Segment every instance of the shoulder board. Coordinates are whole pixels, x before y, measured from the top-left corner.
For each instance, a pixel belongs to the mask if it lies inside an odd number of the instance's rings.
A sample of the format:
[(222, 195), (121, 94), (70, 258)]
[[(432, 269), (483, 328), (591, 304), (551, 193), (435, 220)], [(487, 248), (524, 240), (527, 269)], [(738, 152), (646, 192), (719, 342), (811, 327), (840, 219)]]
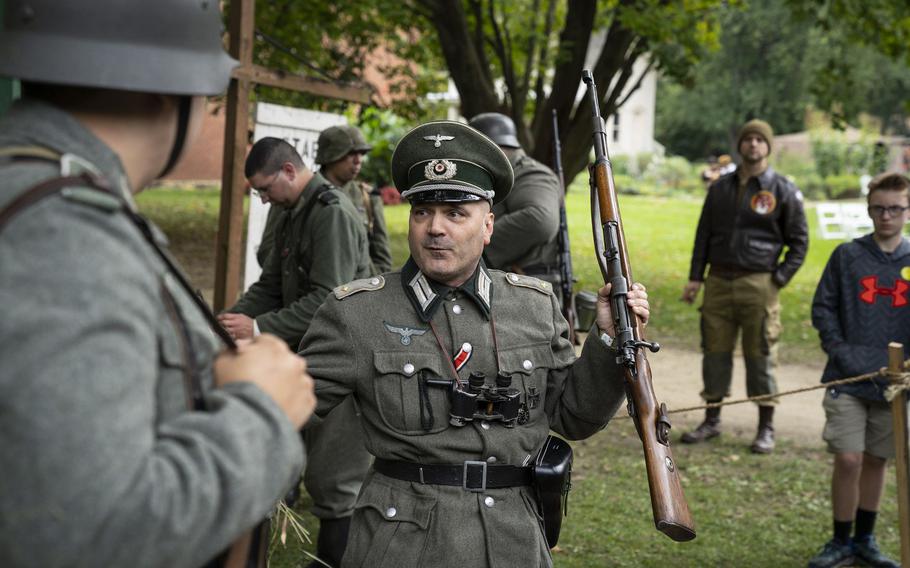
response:
[(356, 293), (366, 291), (376, 291), (382, 289), (385, 284), (385, 280), (383, 276), (374, 276), (374, 277), (356, 280), (337, 287), (332, 290), (337, 300), (342, 300)]
[(530, 276), (513, 273), (510, 272), (505, 275), (506, 280), (510, 285), (533, 289), (544, 294), (548, 294), (552, 292), (552, 286), (549, 282)]
[(318, 197), (319, 201), (326, 205), (335, 204), (339, 202), (339, 197), (336, 191), (334, 186), (330, 185), (324, 185), (320, 190)]
[(65, 199), (72, 202), (90, 206), (110, 212), (119, 211), (123, 206), (123, 202), (115, 196), (92, 189), (83, 187), (68, 187), (61, 190), (60, 194)]

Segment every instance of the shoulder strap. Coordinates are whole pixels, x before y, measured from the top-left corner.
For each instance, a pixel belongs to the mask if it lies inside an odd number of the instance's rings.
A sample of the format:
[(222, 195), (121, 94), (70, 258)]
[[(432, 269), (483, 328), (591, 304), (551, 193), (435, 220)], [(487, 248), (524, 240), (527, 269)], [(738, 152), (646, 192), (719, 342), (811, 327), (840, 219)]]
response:
[(139, 230), (144, 238), (164, 263), (203, 314), (211, 327), (230, 349), (236, 349), (236, 344), (231, 336), (218, 322), (211, 309), (195, 292), (187, 279), (168, 252), (159, 245), (155, 238), (148, 220), (128, 207), (122, 197), (113, 192), (106, 180), (86, 172), (77, 176), (51, 178), (33, 186), (0, 210), (0, 233), (14, 216), (31, 206), (67, 187), (83, 187), (98, 191), (115, 198), (121, 203), (120, 209)]
[(30, 188), (0, 210), (0, 234), (7, 224), (16, 214), (47, 197), (51, 196), (66, 187), (77, 186), (93, 187), (88, 175), (79, 176), (59, 177), (46, 180)]

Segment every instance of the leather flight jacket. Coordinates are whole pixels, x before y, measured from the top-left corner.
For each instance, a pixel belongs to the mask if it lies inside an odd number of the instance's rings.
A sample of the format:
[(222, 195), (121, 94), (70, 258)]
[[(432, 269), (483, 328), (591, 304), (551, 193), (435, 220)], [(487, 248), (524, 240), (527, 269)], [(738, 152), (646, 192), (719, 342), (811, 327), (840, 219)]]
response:
[[(708, 264), (721, 270), (746, 273), (771, 271), (774, 282), (781, 287), (787, 284), (805, 260), (808, 244), (808, 229), (800, 191), (792, 182), (768, 167), (761, 175), (751, 178), (743, 189), (739, 187), (738, 171), (723, 176), (709, 188), (697, 229), (691, 262), (689, 280), (703, 281), (705, 269)], [(783, 262), (780, 257), (786, 246)]]

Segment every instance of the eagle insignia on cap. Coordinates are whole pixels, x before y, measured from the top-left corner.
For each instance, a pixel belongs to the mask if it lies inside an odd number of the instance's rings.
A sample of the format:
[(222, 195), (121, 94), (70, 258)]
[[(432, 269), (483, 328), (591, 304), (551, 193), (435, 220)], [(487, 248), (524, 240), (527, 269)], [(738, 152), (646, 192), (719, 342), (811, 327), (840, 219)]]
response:
[(434, 141), (434, 147), (437, 148), (441, 147), (441, 141), (449, 141), (454, 139), (454, 136), (446, 136), (437, 134), (430, 136), (424, 136), (423, 139), (429, 141)]
[(427, 163), (424, 170), (424, 175), (426, 179), (435, 181), (442, 180), (448, 180), (454, 177), (457, 171), (457, 167), (455, 163), (449, 160), (441, 159), (435, 159)]

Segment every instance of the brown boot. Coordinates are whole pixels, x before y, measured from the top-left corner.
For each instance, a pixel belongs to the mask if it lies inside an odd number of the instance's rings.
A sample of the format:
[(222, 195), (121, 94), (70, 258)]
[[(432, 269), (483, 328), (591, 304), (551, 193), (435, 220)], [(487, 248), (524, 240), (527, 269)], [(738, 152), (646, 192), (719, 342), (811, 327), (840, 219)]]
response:
[(775, 447), (773, 422), (774, 406), (759, 406), (759, 422), (757, 435), (751, 446), (751, 452), (759, 454), (767, 454), (772, 453)]
[[(699, 443), (710, 439), (719, 436), (721, 432), (719, 428), (720, 418), (720, 406), (706, 409), (705, 419), (695, 430), (686, 433), (681, 436), (681, 442), (689, 444)], [(707, 401), (711, 403), (720, 401)]]

